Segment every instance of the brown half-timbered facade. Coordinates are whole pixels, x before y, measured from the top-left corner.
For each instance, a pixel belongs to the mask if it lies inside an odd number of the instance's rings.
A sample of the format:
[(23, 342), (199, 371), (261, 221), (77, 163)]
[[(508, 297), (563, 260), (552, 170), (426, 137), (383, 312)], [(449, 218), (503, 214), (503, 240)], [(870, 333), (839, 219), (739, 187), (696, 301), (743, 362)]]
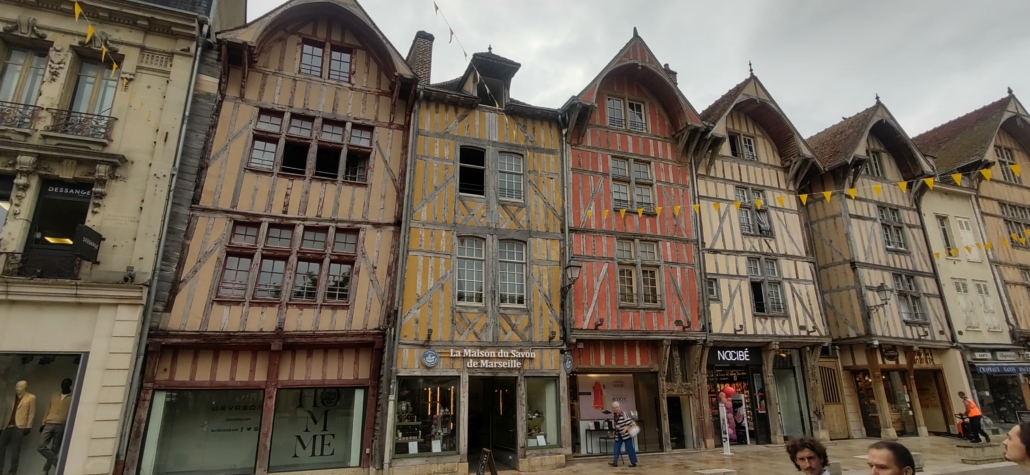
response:
[(391, 314), (394, 286), (391, 276), (399, 240), (411, 99), (418, 79), (357, 2), (346, 0), (294, 0), (245, 25), (219, 34), (220, 66), (219, 99), (192, 205), (188, 209), (185, 237), (168, 294), (150, 328), (146, 370), (125, 468), (125, 473), (216, 472), (367, 472), (370, 463), (385, 330)]
[[(564, 422), (568, 416), (567, 374), (562, 369), (563, 331), (560, 323), (564, 253), (562, 248), (565, 214), (562, 142), (557, 110), (529, 105), (510, 97), (511, 83), (521, 64), (489, 51), (474, 54), (462, 77), (421, 87), (416, 109), (402, 239), (398, 322), (390, 355), (393, 391), (389, 415), (384, 422), (385, 466), (393, 474), (436, 473), (464, 473), (479, 469), (483, 449), (491, 450), (496, 465), (526, 471), (543, 471), (563, 466), (570, 449), (570, 432)], [(431, 35), (419, 32), (407, 58), (426, 83), (431, 73)]]
[[(961, 364), (961, 354), (951, 348), (953, 339), (918, 208), (920, 200), (928, 189), (925, 179), (933, 179), (934, 170), (879, 99), (873, 106), (807, 139), (809, 144), (827, 172), (813, 175), (804, 192), (826, 316), (843, 371), (843, 385), (852, 435), (892, 438), (902, 435), (927, 435), (927, 419), (951, 421), (948, 415), (955, 413), (939, 395), (950, 393), (943, 369)], [(926, 395), (938, 395), (932, 401)]]
[[(924, 217), (927, 221), (927, 232), (940, 244), (936, 250), (942, 256), (936, 260), (952, 319), (970, 377), (968, 393), (998, 426), (1007, 429), (1018, 422), (1016, 411), (1030, 407), (1030, 387), (1025, 380), (1030, 366), (1025, 350), (1030, 334), (1030, 249), (1026, 244), (1030, 227), (1030, 191), (1021, 172), (1030, 164), (1030, 116), (1010, 90), (1007, 96), (915, 137), (913, 141), (927, 155), (935, 159), (939, 177), (948, 180), (949, 185), (939, 186), (924, 201)], [(955, 185), (951, 174), (960, 174), (963, 183)], [(944, 193), (951, 196), (929, 200), (930, 196)]]
[[(812, 252), (797, 191), (800, 182), (823, 167), (759, 79), (752, 74), (700, 113), (703, 121), (714, 125), (691, 155), (698, 179), (696, 189), (705, 280), (701, 288), (706, 297), (712, 349), (701, 368), (708, 383), (709, 402), (716, 403), (718, 390), (727, 385), (746, 395), (748, 436), (738, 433), (735, 442), (781, 443), (785, 437), (817, 436), (825, 440), (831, 436), (824, 427), (824, 418), (833, 418), (834, 438), (849, 437), (842, 406), (823, 409), (818, 360), (830, 338), (819, 295), (815, 258)], [(748, 364), (722, 358), (726, 350), (749, 351)], [(707, 438), (720, 439), (713, 432)]]
[(568, 120), (570, 216), (567, 248), (571, 258), (582, 265), (581, 277), (572, 285), (567, 318), (574, 367), (572, 425), (579, 454), (600, 454), (603, 432), (592, 430), (595, 421), (605, 419), (613, 401), (620, 401), (624, 411), (636, 411), (641, 430), (635, 441), (638, 452), (704, 447), (705, 421), (710, 416), (696, 367), (703, 350), (699, 343), (704, 337), (704, 323), (699, 314), (697, 237), (691, 212), (692, 178), (686, 154), (688, 144), (699, 139), (703, 129), (698, 115), (677, 87), (677, 73), (660, 63), (634, 29), (634, 35), (593, 80), (563, 107)]

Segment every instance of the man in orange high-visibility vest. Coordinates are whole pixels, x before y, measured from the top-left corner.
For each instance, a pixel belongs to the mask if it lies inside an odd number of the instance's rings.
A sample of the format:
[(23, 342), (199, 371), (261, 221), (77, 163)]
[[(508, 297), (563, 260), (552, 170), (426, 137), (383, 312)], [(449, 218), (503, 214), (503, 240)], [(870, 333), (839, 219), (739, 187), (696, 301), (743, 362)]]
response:
[(990, 443), (990, 436), (982, 429), (982, 420), (983, 414), (974, 401), (966, 396), (968, 395), (961, 391), (957, 395), (963, 400), (965, 407), (965, 414), (969, 419), (970, 434), (966, 434), (970, 441), (976, 443), (981, 443), (981, 434), (987, 442)]

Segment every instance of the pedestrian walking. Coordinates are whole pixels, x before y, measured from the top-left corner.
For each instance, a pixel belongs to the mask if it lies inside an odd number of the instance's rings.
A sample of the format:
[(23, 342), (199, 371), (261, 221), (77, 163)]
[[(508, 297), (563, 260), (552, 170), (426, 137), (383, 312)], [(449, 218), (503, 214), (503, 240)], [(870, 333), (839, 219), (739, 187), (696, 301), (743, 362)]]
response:
[(1030, 473), (1030, 452), (1027, 451), (1030, 446), (1030, 423), (1025, 422), (1019, 424), (1011, 429), (1003, 443), (1005, 460), (1016, 463), (1025, 471)]
[(820, 442), (812, 438), (806, 437), (796, 439), (792, 439), (785, 447), (792, 461), (797, 469), (807, 475), (829, 475), (829, 462), (827, 452), (825, 446)]
[(970, 441), (974, 443), (981, 443), (980, 437), (982, 434), (987, 443), (991, 441), (989, 435), (982, 429), (982, 421), (983, 415), (976, 403), (963, 392), (959, 390), (958, 395), (963, 401), (965, 406), (965, 414), (969, 420), (969, 434), (966, 434)]
[(634, 421), (622, 412), (620, 403), (615, 401), (612, 405), (613, 417), (613, 425), (615, 434), (614, 451), (614, 460), (608, 464), (611, 466), (617, 466), (620, 458), (622, 447), (625, 446), (630, 462), (629, 467), (637, 467), (637, 459), (632, 437), (631, 433), (632, 429), (636, 427)]
[(899, 443), (891, 441), (881, 441), (873, 444), (869, 447), (868, 454), (868, 465), (870, 469), (870, 475), (915, 475), (915, 464), (913, 455), (905, 446)]

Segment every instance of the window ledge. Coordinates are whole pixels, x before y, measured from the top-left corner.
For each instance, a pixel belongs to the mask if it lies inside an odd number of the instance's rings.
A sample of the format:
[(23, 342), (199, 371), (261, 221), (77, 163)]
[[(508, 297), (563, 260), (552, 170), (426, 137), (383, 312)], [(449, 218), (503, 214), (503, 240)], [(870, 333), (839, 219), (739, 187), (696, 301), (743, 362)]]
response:
[(520, 199), (504, 198), (499, 197), (497, 202), (505, 204), (512, 205), (526, 206), (524, 199)]
[(906, 249), (886, 248), (886, 251), (890, 253), (901, 254), (911, 255), (913, 251)]
[(26, 142), (28, 138), (30, 138), (35, 129), (27, 128), (21, 128), (5, 126), (0, 126), (0, 137), (18, 142)]
[(754, 312), (752, 316), (758, 317), (781, 318), (788, 318), (790, 315), (786, 313), (768, 313)]
[(660, 304), (651, 304), (645, 305), (629, 304), (619, 303), (619, 310), (639, 310), (660, 311), (664, 310), (664, 305)]
[(775, 238), (775, 234), (763, 234), (747, 232), (741, 231), (742, 235), (748, 236), (751, 237), (766, 238), (770, 239)]
[(95, 138), (48, 131), (40, 131), (39, 135), (44, 139), (44, 143), (49, 145), (68, 146), (79, 148), (85, 148), (95, 151), (101, 151), (111, 143), (108, 139)]
[(931, 326), (931, 322), (924, 320), (909, 320), (902, 318), (902, 322), (906, 325), (915, 326), (923, 326), (927, 327)]

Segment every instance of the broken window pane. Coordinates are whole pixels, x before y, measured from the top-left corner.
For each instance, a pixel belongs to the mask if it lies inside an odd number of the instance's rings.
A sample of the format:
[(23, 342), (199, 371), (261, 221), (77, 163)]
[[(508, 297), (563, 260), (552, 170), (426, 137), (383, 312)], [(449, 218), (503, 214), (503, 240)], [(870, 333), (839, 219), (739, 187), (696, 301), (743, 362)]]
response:
[(342, 150), (338, 148), (319, 146), (316, 153), (315, 174), (316, 177), (331, 179), (336, 179), (339, 172), (339, 163)]
[(370, 153), (353, 150), (349, 150), (347, 156), (343, 180), (353, 182), (366, 183), (366, 172)]
[(483, 150), (473, 148), (461, 147), (459, 154), (459, 192), (462, 193), (483, 196), (485, 192), (485, 155)]

